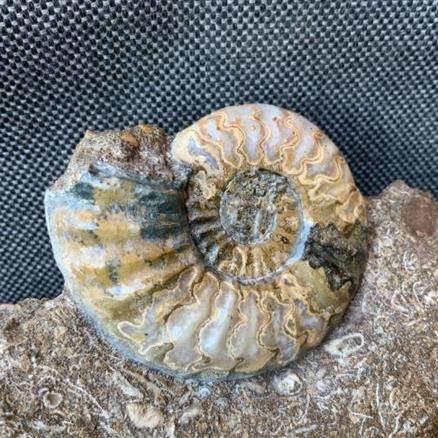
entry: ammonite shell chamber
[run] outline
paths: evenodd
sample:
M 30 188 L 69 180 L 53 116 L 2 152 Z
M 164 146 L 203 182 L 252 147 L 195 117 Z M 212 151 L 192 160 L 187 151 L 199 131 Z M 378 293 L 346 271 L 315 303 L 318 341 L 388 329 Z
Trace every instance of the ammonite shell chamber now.
M 295 359 L 301 350 L 318 344 L 332 325 L 339 321 L 358 287 L 366 263 L 367 243 L 364 203 L 345 161 L 333 143 L 314 125 L 298 114 L 269 105 L 255 104 L 230 107 L 212 113 L 180 132 L 171 141 L 160 128 L 144 125 L 118 132 L 88 133 L 77 148 L 66 172 L 46 194 L 47 221 L 56 260 L 65 278 L 67 291 L 110 341 L 132 359 L 172 374 L 210 379 L 247 376 L 283 366 Z

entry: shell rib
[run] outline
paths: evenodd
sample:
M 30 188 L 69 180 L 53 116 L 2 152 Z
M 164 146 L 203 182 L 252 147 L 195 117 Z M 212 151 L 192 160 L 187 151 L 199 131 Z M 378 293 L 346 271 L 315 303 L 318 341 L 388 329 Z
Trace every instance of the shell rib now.
M 314 125 L 298 114 L 269 105 L 253 104 L 225 108 L 208 115 L 176 135 L 169 146 L 162 130 L 146 125 L 119 132 L 89 133 L 78 147 L 65 174 L 46 195 L 47 221 L 56 260 L 64 276 L 69 292 L 111 342 L 137 361 L 172 374 L 210 379 L 242 377 L 283 366 L 295 359 L 301 350 L 318 344 L 333 324 L 339 321 L 359 285 L 366 261 L 366 221 L 364 203 L 345 161 L 334 144 Z

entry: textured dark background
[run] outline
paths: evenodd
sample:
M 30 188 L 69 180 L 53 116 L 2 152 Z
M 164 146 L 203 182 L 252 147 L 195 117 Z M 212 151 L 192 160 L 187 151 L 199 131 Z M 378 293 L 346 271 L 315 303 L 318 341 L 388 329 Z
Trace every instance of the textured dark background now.
M 362 191 L 366 194 L 375 194 L 396 178 L 402 178 L 411 185 L 438 193 L 438 1 L 434 0 L 317 1 L 289 0 L 136 1 L 82 0 L 57 1 L 37 0 L 0 0 L 0 187 L 2 211 L 0 217 L 0 302 L 15 301 L 25 297 L 53 296 L 61 291 L 62 280 L 53 260 L 46 231 L 43 207 L 43 191 L 62 171 L 74 146 L 87 128 L 97 130 L 134 125 L 141 121 L 156 123 L 174 132 L 212 110 L 225 105 L 247 102 L 263 102 L 275 104 L 298 111 L 320 125 L 344 152 Z

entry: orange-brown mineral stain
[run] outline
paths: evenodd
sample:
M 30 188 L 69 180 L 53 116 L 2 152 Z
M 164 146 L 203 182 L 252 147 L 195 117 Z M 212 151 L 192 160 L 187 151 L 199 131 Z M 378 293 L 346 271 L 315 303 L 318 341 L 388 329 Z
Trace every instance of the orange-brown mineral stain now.
M 438 214 L 438 207 L 430 195 L 423 194 L 419 194 L 414 196 L 408 200 L 403 211 L 403 215 L 404 221 L 409 231 L 413 234 L 421 237 L 432 236 L 437 232 Z

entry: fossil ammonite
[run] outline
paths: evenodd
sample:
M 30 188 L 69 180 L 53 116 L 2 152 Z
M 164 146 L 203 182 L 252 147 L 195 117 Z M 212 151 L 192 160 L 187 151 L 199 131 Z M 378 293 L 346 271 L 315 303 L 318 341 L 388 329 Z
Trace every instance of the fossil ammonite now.
M 195 376 L 206 379 L 247 376 L 283 366 L 295 359 L 302 350 L 316 345 L 342 316 L 359 285 L 367 254 L 366 221 L 364 203 L 345 161 L 333 143 L 314 125 L 298 114 L 271 105 L 253 104 L 221 109 L 201 119 L 171 138 L 156 126 L 142 125 L 121 131 L 89 132 L 78 146 L 65 173 L 46 194 L 46 208 L 49 230 L 56 260 L 65 278 L 67 290 L 105 336 L 128 356 L 149 366 L 179 376 Z

